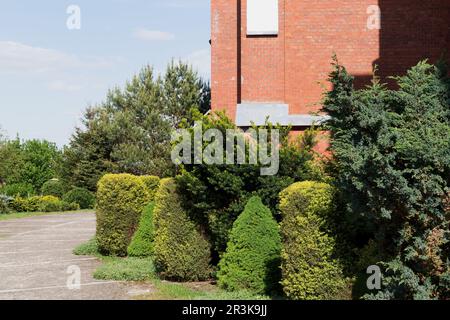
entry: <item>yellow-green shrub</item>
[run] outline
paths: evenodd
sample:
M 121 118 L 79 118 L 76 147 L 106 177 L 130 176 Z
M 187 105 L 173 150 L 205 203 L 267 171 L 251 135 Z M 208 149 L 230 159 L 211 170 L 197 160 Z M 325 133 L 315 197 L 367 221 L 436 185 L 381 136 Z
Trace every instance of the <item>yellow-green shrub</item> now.
M 154 238 L 155 265 L 158 272 L 163 278 L 180 281 L 196 281 L 209 279 L 210 274 L 210 247 L 208 242 L 204 237 L 196 225 L 190 218 L 182 206 L 181 199 L 176 189 L 176 183 L 174 179 L 162 179 L 155 198 L 156 204 L 154 211 L 155 239 Z
M 334 191 L 330 185 L 324 183 L 312 182 L 307 181 L 294 184 L 283 191 L 280 195 L 280 208 L 283 219 L 281 224 L 282 242 L 282 283 L 283 289 L 288 298 L 302 300 L 337 299 L 346 285 L 340 264 L 333 256 L 335 245 L 335 240 L 329 232 L 328 218 L 334 211 L 333 199 Z
M 149 193 L 150 201 L 154 201 L 154 199 L 156 192 L 157 192 L 160 181 L 160 178 L 156 176 L 141 176 L 140 178 L 144 183 L 147 187 L 147 189 Z
M 57 197 L 53 196 L 35 196 L 27 198 L 18 197 L 14 198 L 11 204 L 11 210 L 18 212 L 48 212 L 71 211 L 80 209 L 79 205 L 75 203 L 71 203 L 63 201 Z
M 111 255 L 124 256 L 127 254 L 127 248 L 137 228 L 143 208 L 149 203 L 149 194 L 145 185 L 139 177 L 127 174 L 107 174 L 98 182 L 97 197 L 97 231 L 96 236 L 100 252 Z
M 134 257 L 147 257 L 153 255 L 154 251 L 154 232 L 153 213 L 155 205 L 152 201 L 150 204 L 146 206 L 142 213 L 138 229 L 135 233 L 131 242 L 127 250 L 129 256 Z

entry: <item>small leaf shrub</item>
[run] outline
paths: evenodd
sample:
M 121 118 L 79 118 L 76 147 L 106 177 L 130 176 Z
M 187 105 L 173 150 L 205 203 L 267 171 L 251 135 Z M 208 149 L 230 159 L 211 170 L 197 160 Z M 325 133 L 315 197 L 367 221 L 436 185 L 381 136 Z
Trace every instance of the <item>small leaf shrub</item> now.
M 27 198 L 18 197 L 14 198 L 10 206 L 13 211 L 18 212 L 52 212 L 73 211 L 81 209 L 78 204 L 65 202 L 58 198 L 53 196 L 35 196 Z
M 160 182 L 160 178 L 156 176 L 140 176 L 141 179 L 147 187 L 149 194 L 150 201 L 154 201 L 155 195 L 158 189 L 159 184 Z
M 35 194 L 35 191 L 33 185 L 26 183 L 14 183 L 16 184 L 12 184 L 6 185 L 1 188 L 0 189 L 0 193 L 11 197 L 15 197 L 18 196 L 23 197 L 27 197 L 31 196 Z
M 144 257 L 151 256 L 154 251 L 154 247 L 153 243 L 154 239 L 153 211 L 154 211 L 155 204 L 152 202 L 145 208 L 142 214 L 138 228 L 128 248 L 128 255 L 134 257 Z
M 334 190 L 329 184 L 307 181 L 291 185 L 280 194 L 280 208 L 282 215 L 281 229 L 282 239 L 281 267 L 282 271 L 282 284 L 284 292 L 288 298 L 302 300 L 336 299 L 344 288 L 346 284 L 340 264 L 334 257 L 335 241 L 330 233 L 329 216 L 334 213 L 333 198 Z
M 156 268 L 159 274 L 166 279 L 182 281 L 197 281 L 209 279 L 211 273 L 210 266 L 210 247 L 208 242 L 199 228 L 190 218 L 182 206 L 181 198 L 178 193 L 176 184 L 174 179 L 162 179 L 159 188 L 155 198 L 156 204 L 154 211 L 155 237 L 154 241 L 155 263 Z
M 128 174 L 107 174 L 98 182 L 97 197 L 97 230 L 96 237 L 100 252 L 107 255 L 124 256 L 127 254 L 127 249 L 138 226 L 142 211 L 149 201 L 149 195 L 146 187 L 139 177 Z
M 11 204 L 13 200 L 13 198 L 9 196 L 2 194 L 0 194 L 0 214 L 5 214 L 10 212 L 11 210 Z
M 44 183 L 41 188 L 41 192 L 43 196 L 54 196 L 60 198 L 62 198 L 65 193 L 66 189 L 64 183 L 59 180 L 55 179 L 53 179 Z
M 76 187 L 71 190 L 64 195 L 62 199 L 66 202 L 69 203 L 76 203 L 79 205 L 80 209 L 90 209 L 94 207 L 95 203 L 95 195 L 88 190 L 83 188 Z
M 273 292 L 278 286 L 280 279 L 279 269 L 280 259 L 281 242 L 278 224 L 273 217 L 271 211 L 264 205 L 259 197 L 252 197 L 248 202 L 243 212 L 234 223 L 230 236 L 226 252 L 219 263 L 218 282 L 221 287 L 230 291 L 247 290 L 257 294 L 264 294 Z

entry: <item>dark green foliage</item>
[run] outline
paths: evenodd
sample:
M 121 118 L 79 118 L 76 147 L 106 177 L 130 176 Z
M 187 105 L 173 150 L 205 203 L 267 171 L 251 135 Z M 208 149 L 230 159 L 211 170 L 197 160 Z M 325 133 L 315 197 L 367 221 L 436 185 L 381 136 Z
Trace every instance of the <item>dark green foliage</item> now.
M 187 64 L 172 62 L 168 67 L 164 76 L 155 79 L 153 68 L 146 66 L 122 88 L 118 88 L 109 91 L 105 101 L 99 105 L 88 109 L 85 113 L 83 120 L 83 128 L 78 128 L 72 138 L 69 147 L 64 150 L 64 165 L 61 173 L 70 185 L 88 188 L 91 191 L 95 191 L 97 182 L 106 172 L 113 173 L 128 173 L 138 175 L 156 175 L 161 177 L 174 175 L 175 168 L 170 157 L 171 146 L 170 141 L 172 130 L 176 129 L 182 118 L 190 118 L 190 108 L 198 109 L 208 103 L 209 86 L 199 79 L 198 75 Z
M 140 178 L 129 174 L 117 174 L 119 175 L 107 174 L 98 182 L 97 201 L 97 229 L 96 238 L 100 252 L 107 255 L 124 256 L 127 254 L 127 249 L 138 226 L 143 208 L 148 204 L 149 196 L 146 187 Z
M 0 188 L 0 194 L 4 194 L 8 196 L 14 197 L 18 196 L 22 197 L 26 197 L 34 195 L 35 193 L 34 187 L 30 184 L 26 183 L 17 183 L 13 184 L 9 184 L 4 186 Z
M 88 190 L 83 188 L 75 187 L 64 195 L 62 199 L 66 202 L 69 203 L 77 203 L 80 207 L 80 209 L 90 209 L 94 208 L 95 202 L 95 195 Z
M 224 288 L 231 291 L 246 290 L 259 294 L 273 293 L 277 289 L 280 278 L 279 270 L 281 243 L 278 225 L 271 212 L 261 201 L 260 197 L 252 197 L 248 202 L 243 212 L 234 223 L 229 239 L 227 249 L 219 264 L 219 270 L 217 275 L 219 285 Z
M 135 257 L 147 257 L 153 255 L 154 249 L 153 240 L 154 242 L 154 236 L 153 213 L 155 205 L 154 203 L 150 203 L 144 210 L 137 230 L 128 248 L 128 255 Z
M 66 191 L 66 187 L 62 181 L 56 179 L 52 179 L 44 183 L 41 189 L 41 194 L 45 196 L 49 195 L 54 196 L 60 198 L 64 195 Z
M 446 209 L 445 200 L 450 188 L 450 87 L 446 71 L 421 61 L 417 66 L 411 68 L 405 76 L 395 78 L 398 85 L 398 90 L 390 90 L 375 78 L 372 85 L 366 89 L 357 91 L 353 87 L 353 79 L 344 68 L 336 63 L 330 77 L 334 89 L 326 95 L 323 109 L 333 117 L 327 124 L 332 133 L 331 150 L 335 154 L 334 174 L 336 182 L 347 205 L 346 220 L 364 222 L 347 228 L 352 234 L 360 224 L 371 228 L 359 229 L 361 235 L 374 240 L 378 248 L 382 248 L 380 265 L 384 271 L 383 288 L 379 293 L 374 293 L 370 298 L 411 299 L 424 299 L 449 298 L 448 276 L 450 272 L 449 258 L 450 254 L 449 213 Z
M 181 199 L 177 191 L 176 182 L 172 179 L 162 179 L 156 197 L 156 206 L 154 210 L 154 214 L 155 236 L 154 241 L 155 265 L 158 272 L 161 276 L 167 279 L 179 281 L 194 281 L 207 280 L 210 276 L 211 272 L 209 264 L 210 260 L 210 251 L 209 244 L 196 224 L 189 217 L 185 210 L 183 209 Z
M 342 298 L 346 283 L 341 265 L 335 257 L 336 243 L 332 233 L 332 216 L 335 212 L 333 188 L 329 184 L 307 181 L 294 184 L 283 191 L 280 196 L 280 208 L 283 218 L 281 225 L 282 243 L 282 288 L 289 299 L 309 300 L 338 299 Z
M 5 214 L 10 212 L 11 210 L 11 205 L 13 201 L 13 198 L 9 196 L 2 194 L 0 194 L 0 214 Z
M 229 233 L 235 220 L 242 213 L 247 202 L 254 195 L 260 196 L 266 206 L 275 214 L 277 210 L 278 194 L 285 188 L 296 181 L 300 181 L 309 175 L 309 167 L 307 163 L 315 158 L 313 150 L 314 140 L 307 134 L 294 141 L 288 141 L 289 128 L 282 128 L 268 123 L 267 130 L 279 129 L 281 146 L 280 151 L 280 166 L 278 174 L 274 176 L 261 176 L 262 165 L 226 165 L 209 165 L 205 164 L 197 165 L 184 165 L 177 180 L 185 209 L 189 210 L 189 215 L 205 228 L 208 235 L 212 242 L 215 261 L 225 251 Z M 244 132 L 239 130 L 231 120 L 223 114 L 219 113 L 208 116 L 194 113 L 193 120 L 203 122 L 203 133 L 210 129 L 218 129 L 225 135 L 227 129 L 237 130 L 237 135 L 242 137 Z M 248 160 L 248 140 L 246 140 L 246 156 Z M 187 128 L 191 128 L 190 123 L 183 125 Z M 194 134 L 192 129 L 190 134 Z

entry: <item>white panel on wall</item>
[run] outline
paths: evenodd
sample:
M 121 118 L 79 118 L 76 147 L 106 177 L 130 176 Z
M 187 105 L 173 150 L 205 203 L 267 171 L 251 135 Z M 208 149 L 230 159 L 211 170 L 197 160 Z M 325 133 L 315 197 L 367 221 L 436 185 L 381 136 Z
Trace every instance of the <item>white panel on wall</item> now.
M 278 35 L 279 23 L 278 0 L 247 0 L 247 35 Z

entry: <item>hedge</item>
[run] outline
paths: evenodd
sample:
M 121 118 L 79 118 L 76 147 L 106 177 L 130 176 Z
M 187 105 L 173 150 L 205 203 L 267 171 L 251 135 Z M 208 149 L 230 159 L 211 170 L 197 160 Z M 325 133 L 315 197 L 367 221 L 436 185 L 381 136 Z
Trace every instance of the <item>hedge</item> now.
M 63 196 L 63 201 L 70 203 L 77 203 L 80 207 L 80 209 L 90 209 L 94 207 L 95 203 L 95 196 L 89 190 L 82 188 L 77 187 L 75 188 L 74 188 L 68 192 Z
M 155 259 L 155 266 L 159 274 L 164 278 L 177 281 L 196 281 L 205 280 L 210 277 L 210 245 L 198 228 L 196 224 L 192 221 L 182 206 L 180 196 L 177 191 L 176 183 L 174 179 L 163 179 L 157 192 L 155 198 L 156 205 L 154 211 L 155 237 L 154 241 Z
M 97 230 L 96 237 L 99 247 L 99 251 L 103 254 L 118 256 L 125 256 L 133 235 L 137 228 L 143 208 L 149 203 L 149 195 L 146 187 L 140 178 L 129 174 L 107 174 L 98 181 L 97 198 Z
M 12 200 L 10 204 L 10 210 L 17 212 L 53 212 L 72 211 L 80 209 L 79 205 L 75 203 L 70 203 L 62 200 L 54 196 L 36 196 L 27 198 L 17 197 Z
M 154 201 L 155 195 L 158 189 L 159 184 L 160 182 L 160 178 L 156 176 L 140 176 L 141 179 L 147 187 L 148 193 L 149 191 L 150 201 Z
M 154 247 L 153 243 L 154 239 L 153 211 L 154 211 L 155 204 L 152 202 L 144 209 L 139 225 L 138 229 L 135 234 L 128 248 L 128 255 L 134 257 L 147 257 L 152 255 L 154 251 Z
M 243 212 L 234 223 L 233 228 L 230 234 L 230 238 L 226 252 L 219 264 L 218 283 L 221 287 L 230 291 L 246 290 L 258 294 L 268 294 L 272 293 L 277 289 L 280 278 L 279 270 L 281 243 L 279 227 L 270 210 L 264 205 L 259 197 L 252 197 L 248 202 Z
M 334 299 L 338 298 L 345 286 L 345 281 L 340 264 L 333 257 L 335 246 L 335 240 L 328 233 L 328 218 L 333 212 L 333 200 L 334 190 L 329 184 L 305 181 L 291 185 L 280 194 L 280 208 L 282 215 L 281 231 L 282 237 L 282 262 L 281 266 L 282 272 L 282 284 L 284 292 L 289 299 L 312 300 Z

